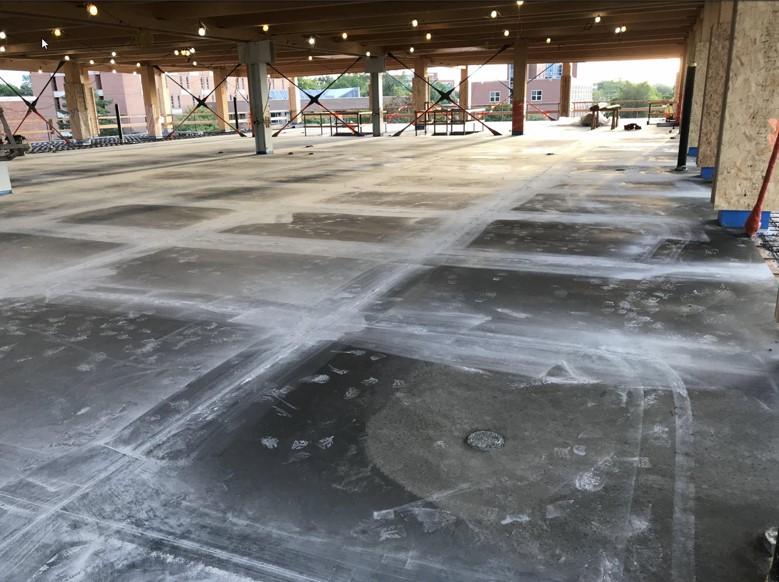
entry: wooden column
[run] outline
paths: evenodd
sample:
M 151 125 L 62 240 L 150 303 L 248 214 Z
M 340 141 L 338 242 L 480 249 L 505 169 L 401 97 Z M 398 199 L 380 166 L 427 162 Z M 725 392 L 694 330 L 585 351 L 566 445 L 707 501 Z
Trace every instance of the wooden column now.
M 727 70 L 727 60 L 731 37 L 731 25 L 733 10 L 733 2 L 723 1 L 719 6 L 718 20 L 712 30 L 707 61 L 707 67 L 699 142 L 697 162 L 703 177 L 709 179 L 713 178 L 717 155 L 717 150 L 720 140 L 720 132 L 721 118 Z
M 514 44 L 513 53 L 513 79 L 512 118 L 512 135 L 515 136 L 523 135 L 526 109 L 528 45 L 526 41 L 519 41 Z
M 300 99 L 298 91 L 296 87 L 292 84 L 288 82 L 288 99 L 289 119 L 293 118 L 297 115 L 300 110 Z M 291 79 L 297 84 L 297 78 Z
M 470 80 L 466 80 L 468 76 L 468 68 L 466 64 L 460 71 L 459 101 L 460 106 L 467 109 L 470 108 Z
M 425 104 L 428 100 L 428 87 L 426 83 L 416 76 L 412 79 L 412 85 L 413 105 L 415 110 L 420 111 L 426 109 Z M 415 59 L 414 64 L 414 68 L 415 72 L 422 77 L 427 78 L 427 70 L 428 62 L 426 58 L 420 56 Z
M 160 86 L 162 82 L 161 74 L 151 65 L 148 64 L 141 67 L 141 78 L 146 120 L 147 130 L 148 135 L 157 138 L 163 137 L 161 118 L 161 112 L 165 110 L 160 105 Z
M 739 1 L 735 5 L 732 42 L 726 55 L 728 65 L 724 80 L 724 100 L 722 110 L 722 128 L 719 136 L 716 179 L 713 191 L 714 208 L 731 211 L 747 211 L 753 207 L 760 189 L 779 126 L 779 49 L 779 30 L 776 25 L 779 20 L 779 3 L 769 0 Z M 763 211 L 779 211 L 779 180 L 774 179 L 769 186 Z M 729 226 L 741 226 L 731 222 Z M 725 222 L 721 213 L 720 222 Z
M 570 117 L 571 104 L 572 64 L 568 62 L 563 63 L 563 69 L 560 84 L 560 117 Z
M 65 97 L 69 116 L 70 128 L 74 140 L 87 140 L 100 134 L 97 119 L 96 107 L 92 85 L 87 68 L 75 61 L 65 62 L 63 69 L 65 74 Z
M 217 119 L 217 123 L 220 129 L 224 131 L 232 131 L 229 125 L 224 121 L 229 121 L 230 110 L 228 96 L 228 81 L 226 80 L 229 70 L 227 67 L 218 67 L 213 69 L 213 78 L 215 90 L 214 92 L 216 113 L 225 120 Z M 233 125 L 237 126 L 237 122 Z

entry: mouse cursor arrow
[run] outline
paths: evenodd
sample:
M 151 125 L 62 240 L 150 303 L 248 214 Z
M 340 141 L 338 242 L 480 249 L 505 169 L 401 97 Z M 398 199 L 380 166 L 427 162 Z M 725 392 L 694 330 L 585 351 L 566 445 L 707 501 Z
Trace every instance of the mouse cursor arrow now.
M 41 39 L 41 46 L 42 48 L 47 50 L 48 46 L 48 43 L 44 40 L 46 39 Z

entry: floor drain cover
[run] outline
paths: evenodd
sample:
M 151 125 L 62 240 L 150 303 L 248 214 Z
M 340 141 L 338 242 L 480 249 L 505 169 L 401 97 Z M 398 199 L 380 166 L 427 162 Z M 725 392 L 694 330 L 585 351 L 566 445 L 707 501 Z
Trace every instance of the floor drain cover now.
M 505 441 L 503 436 L 496 432 L 488 430 L 478 430 L 469 434 L 466 439 L 466 444 L 480 451 L 487 451 L 504 447 Z

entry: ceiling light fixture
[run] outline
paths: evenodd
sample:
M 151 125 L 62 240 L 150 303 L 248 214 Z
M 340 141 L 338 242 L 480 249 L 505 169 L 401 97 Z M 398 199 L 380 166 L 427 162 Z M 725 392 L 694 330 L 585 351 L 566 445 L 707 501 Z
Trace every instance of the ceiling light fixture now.
M 206 35 L 207 30 L 205 25 L 201 22 L 197 30 L 197 34 L 202 37 Z
M 347 32 L 343 32 L 341 35 L 341 37 L 343 40 L 347 40 L 348 38 L 348 34 Z
M 616 33 L 614 34 L 619 34 L 621 32 L 621 28 L 619 27 L 620 26 L 616 27 L 614 31 Z
M 192 65 L 195 66 L 199 65 L 198 64 L 197 61 L 192 61 Z
M 623 25 L 621 28 L 621 32 L 623 33 L 627 31 L 627 27 Z
M 65 61 L 70 61 L 70 57 L 69 55 L 65 55 L 64 58 Z
M 112 68 L 112 73 L 116 74 L 117 72 L 118 71 L 114 68 L 113 70 Z
M 594 19 L 594 21 L 596 24 L 601 22 L 601 20 L 602 20 L 600 15 L 596 15 Z
M 415 52 L 415 48 L 412 46 L 410 47 L 409 48 L 409 53 L 413 53 Z
M 90 59 L 89 62 L 90 65 L 94 65 L 95 63 L 94 59 Z
M 313 56 L 312 55 L 308 55 L 308 60 L 311 61 L 313 60 Z
M 2 53 L 6 52 L 6 48 L 5 45 L 0 45 L 0 52 Z
M 54 28 L 52 32 L 55 37 L 61 37 L 63 33 L 61 29 L 57 27 L 58 28 Z
M 111 54 L 112 57 L 116 57 L 117 55 L 116 51 L 112 51 Z
M 370 51 L 366 51 L 365 55 L 366 57 L 370 57 L 371 56 L 371 52 Z
M 189 50 L 189 51 L 191 54 L 195 54 L 196 51 L 194 47 L 191 47 Z
M 179 56 L 180 52 L 178 49 L 174 49 L 174 51 L 173 52 L 175 56 Z
M 5 40 L 7 37 L 7 35 L 5 31 L 0 31 L 0 40 Z
M 308 39 L 308 44 L 312 46 L 314 46 L 316 42 L 316 40 L 314 36 L 310 36 Z
M 93 3 L 89 3 L 85 6 L 87 11 L 90 16 L 97 16 L 98 14 L 98 7 Z
M 419 23 L 420 22 L 416 19 L 413 19 L 411 22 L 411 26 L 414 28 L 418 27 Z
M 547 37 L 546 40 L 546 44 L 550 44 L 552 40 L 550 37 Z
M 516 3 L 518 7 L 520 7 L 524 4 L 524 0 L 517 0 Z
M 498 14 L 499 13 L 495 10 L 492 10 L 490 13 L 490 17 L 494 19 L 497 18 Z
M 117 63 L 116 62 L 115 59 L 111 58 L 109 62 L 109 63 L 113 65 Z
M 510 31 L 507 29 L 506 28 L 503 32 L 504 37 L 509 37 L 510 35 Z
M 270 27 L 269 26 L 268 24 L 263 24 L 262 27 L 262 31 L 267 33 L 268 32 Z
M 140 68 L 141 67 L 141 63 L 140 62 L 136 62 L 136 68 Z
M 429 31 L 425 36 L 426 40 L 430 40 L 432 39 L 432 35 Z

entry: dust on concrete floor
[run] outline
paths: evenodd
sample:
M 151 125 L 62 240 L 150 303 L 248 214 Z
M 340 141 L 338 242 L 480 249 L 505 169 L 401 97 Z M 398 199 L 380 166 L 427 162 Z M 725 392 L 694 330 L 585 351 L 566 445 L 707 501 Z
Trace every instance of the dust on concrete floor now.
M 767 557 L 754 542 L 760 531 L 779 520 L 775 484 L 779 478 L 777 329 L 770 323 L 777 286 L 751 243 L 714 225 L 707 188 L 693 174 L 671 174 L 675 144 L 664 131 L 650 129 L 638 135 L 534 123 L 525 137 L 281 138 L 273 157 L 249 156 L 250 141 L 231 137 L 34 156 L 10 164 L 17 192 L 0 200 L 0 375 L 0 569 L 7 580 L 368 580 L 759 581 Z M 484 453 L 467 447 L 464 439 L 474 430 L 496 430 L 506 446 Z

